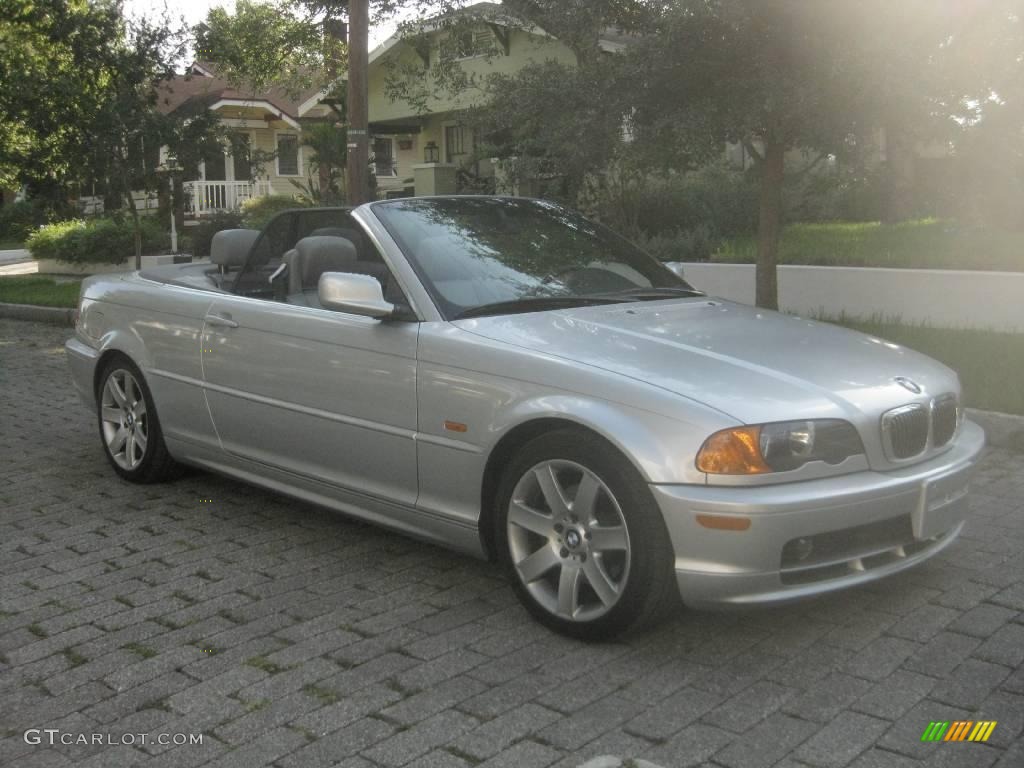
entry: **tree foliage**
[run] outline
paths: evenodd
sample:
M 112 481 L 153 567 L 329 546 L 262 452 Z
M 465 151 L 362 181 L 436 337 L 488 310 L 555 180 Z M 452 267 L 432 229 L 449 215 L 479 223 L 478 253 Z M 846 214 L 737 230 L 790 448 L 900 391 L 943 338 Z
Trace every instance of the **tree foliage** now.
M 54 187 L 74 171 L 88 140 L 87 117 L 97 111 L 105 97 L 105 75 L 97 70 L 94 54 L 120 33 L 120 21 L 115 5 L 90 3 L 85 0 L 8 0 L 0 18 L 0 183 L 7 185 L 36 184 Z
M 272 86 L 280 86 L 294 93 L 316 86 L 332 85 L 326 82 L 325 57 L 332 56 L 343 62 L 346 54 L 343 45 L 336 49 L 323 38 L 319 25 L 294 14 L 288 6 L 255 0 L 238 0 L 232 13 L 222 7 L 212 7 L 204 21 L 194 27 L 196 58 L 215 63 L 219 74 L 238 86 L 254 93 L 263 92 Z
M 99 187 L 111 208 L 126 205 L 135 222 L 137 262 L 143 238 L 131 190 L 154 190 L 160 182 L 158 167 L 160 147 L 167 147 L 184 162 L 195 162 L 220 149 L 227 133 L 207 111 L 168 114 L 158 107 L 162 88 L 175 74 L 175 66 L 187 50 L 188 29 L 167 17 L 125 19 L 116 0 L 12 0 L 11 11 L 0 20 L 0 140 L 0 174 L 8 183 L 27 184 L 38 197 L 49 197 L 57 207 L 78 189 Z

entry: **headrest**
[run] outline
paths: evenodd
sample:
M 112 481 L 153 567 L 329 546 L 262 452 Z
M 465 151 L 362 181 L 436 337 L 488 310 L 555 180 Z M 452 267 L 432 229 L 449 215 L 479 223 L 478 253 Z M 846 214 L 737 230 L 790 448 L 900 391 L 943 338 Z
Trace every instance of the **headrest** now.
M 356 232 L 348 228 L 332 226 L 333 227 L 323 227 L 315 229 L 309 233 L 309 237 L 320 236 L 345 237 L 354 241 L 356 237 Z
M 212 263 L 225 267 L 242 267 L 254 243 L 260 234 L 260 230 L 240 229 L 219 230 L 211 240 L 210 257 Z
M 316 285 L 322 273 L 328 271 L 344 271 L 358 260 L 355 246 L 348 238 L 324 236 L 309 236 L 296 242 L 297 260 L 301 273 L 301 283 L 303 287 Z

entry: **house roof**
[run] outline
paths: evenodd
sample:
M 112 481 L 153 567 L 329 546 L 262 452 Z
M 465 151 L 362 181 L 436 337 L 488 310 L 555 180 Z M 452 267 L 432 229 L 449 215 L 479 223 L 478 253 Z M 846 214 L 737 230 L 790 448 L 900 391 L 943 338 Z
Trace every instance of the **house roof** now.
M 537 26 L 521 20 L 509 12 L 501 3 L 481 2 L 452 11 L 450 15 L 461 14 L 471 14 L 487 19 L 489 23 L 521 29 L 533 34 L 544 37 L 553 37 L 549 33 Z M 615 52 L 623 49 L 633 36 L 613 28 L 608 28 L 599 33 L 599 46 L 603 51 Z M 404 40 L 403 34 L 399 32 L 384 41 L 369 53 L 369 64 L 375 62 Z M 420 27 L 421 31 L 430 33 L 439 29 L 437 21 L 440 17 L 425 21 Z
M 264 91 L 258 92 L 237 87 L 225 79 L 217 76 L 215 66 L 207 62 L 196 61 L 188 74 L 176 76 L 160 86 L 158 108 L 162 113 L 170 113 L 188 106 L 214 108 L 224 102 L 236 107 L 242 103 L 266 108 L 293 122 L 309 108 L 308 103 L 322 91 L 317 87 L 307 88 L 298 93 L 293 93 L 281 86 L 272 86 Z

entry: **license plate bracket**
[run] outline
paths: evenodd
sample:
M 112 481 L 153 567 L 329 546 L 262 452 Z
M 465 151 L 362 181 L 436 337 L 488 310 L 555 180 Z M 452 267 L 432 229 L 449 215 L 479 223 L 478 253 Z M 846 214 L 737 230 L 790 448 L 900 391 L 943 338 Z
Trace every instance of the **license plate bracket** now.
M 912 515 L 912 526 L 915 539 L 920 540 L 929 539 L 952 528 L 966 518 L 968 503 L 968 493 L 971 471 L 966 468 L 924 481 L 922 485 L 919 503 Z

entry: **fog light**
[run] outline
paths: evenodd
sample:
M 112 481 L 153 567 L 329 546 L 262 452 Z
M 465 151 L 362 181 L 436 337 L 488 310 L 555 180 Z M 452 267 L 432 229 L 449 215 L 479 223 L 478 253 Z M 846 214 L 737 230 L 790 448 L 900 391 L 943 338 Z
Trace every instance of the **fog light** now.
M 808 538 L 798 538 L 793 543 L 793 553 L 798 561 L 804 561 L 809 557 L 813 550 L 813 544 Z

